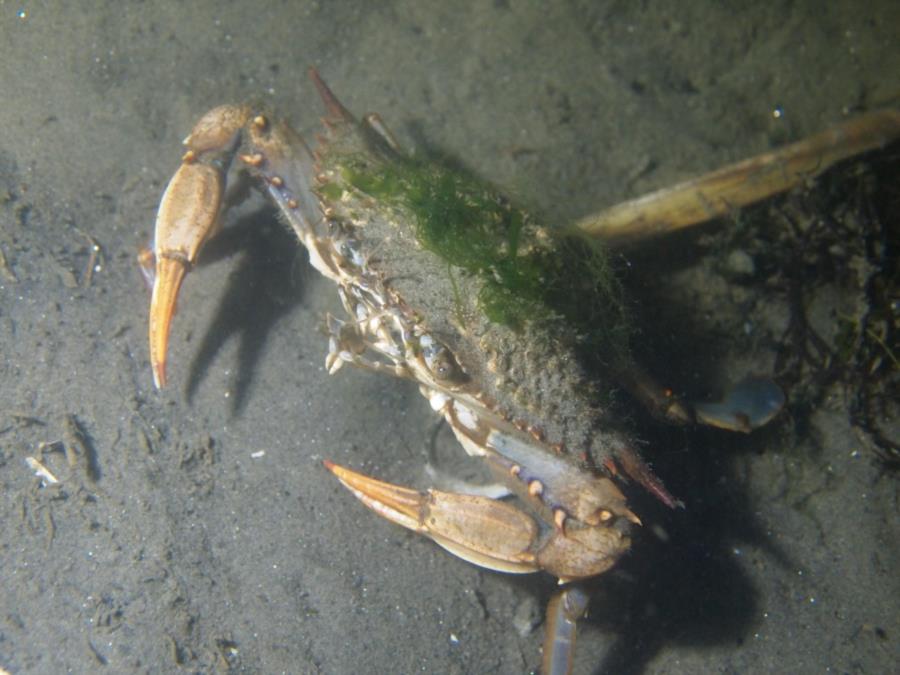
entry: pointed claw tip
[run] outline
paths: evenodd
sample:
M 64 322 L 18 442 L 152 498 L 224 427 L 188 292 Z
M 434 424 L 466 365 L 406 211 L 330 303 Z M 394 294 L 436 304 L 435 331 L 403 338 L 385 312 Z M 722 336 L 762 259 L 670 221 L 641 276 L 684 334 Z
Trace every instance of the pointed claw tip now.
M 317 69 L 314 66 L 309 68 L 308 74 L 319 94 L 327 110 L 330 117 L 339 121 L 350 121 L 354 118 L 342 103 L 337 98 L 325 82 L 321 77 Z
M 155 387 L 160 390 L 166 383 L 166 356 L 170 329 L 175 310 L 177 295 L 188 267 L 186 263 L 181 260 L 157 256 L 156 276 L 152 294 L 149 321 L 149 350 Z
M 165 367 L 165 363 L 158 363 L 154 365 L 152 370 L 155 389 L 160 390 L 165 387 L 166 383 Z
M 356 473 L 345 467 L 337 464 L 325 458 L 322 462 L 324 467 L 331 473 L 346 487 L 354 492 L 359 486 L 354 481 L 360 478 L 365 479 L 369 478 Z

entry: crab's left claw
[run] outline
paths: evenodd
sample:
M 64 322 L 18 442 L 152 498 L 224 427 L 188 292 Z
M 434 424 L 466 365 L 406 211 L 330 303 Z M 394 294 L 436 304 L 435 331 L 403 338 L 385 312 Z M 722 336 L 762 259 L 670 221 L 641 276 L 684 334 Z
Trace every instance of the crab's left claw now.
M 188 152 L 188 157 L 171 179 L 162 199 L 157 217 L 154 242 L 155 273 L 153 283 L 149 322 L 150 355 L 155 386 L 159 389 L 165 385 L 165 370 L 168 336 L 179 290 L 184 277 L 195 261 L 200 248 L 216 231 L 224 187 L 224 175 L 221 169 L 213 165 L 195 162 Z
M 152 254 L 155 264 L 149 324 L 150 355 L 155 386 L 159 389 L 165 385 L 166 354 L 169 331 L 178 293 L 184 277 L 193 265 L 201 246 L 216 234 L 219 225 L 227 170 L 238 144 L 241 129 L 247 124 L 250 113 L 248 107 L 227 105 L 211 110 L 199 120 L 184 143 L 188 149 L 182 159 L 182 163 L 170 181 L 161 201 L 157 216 Z M 150 256 L 143 254 L 141 264 L 146 265 Z
M 616 524 L 614 515 L 602 525 L 590 526 L 572 519 L 561 518 L 553 525 L 547 525 L 511 504 L 482 496 L 458 494 L 431 489 L 423 492 L 379 481 L 326 461 L 325 466 L 370 509 L 391 521 L 428 537 L 456 556 L 484 568 L 511 573 L 528 573 L 543 570 L 561 579 L 580 579 L 594 576 L 608 570 L 629 547 L 630 541 Z

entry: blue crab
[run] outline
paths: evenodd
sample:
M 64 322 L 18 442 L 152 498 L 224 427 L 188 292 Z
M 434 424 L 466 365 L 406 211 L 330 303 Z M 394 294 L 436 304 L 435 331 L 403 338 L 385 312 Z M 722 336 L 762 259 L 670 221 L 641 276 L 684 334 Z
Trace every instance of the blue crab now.
M 325 133 L 311 144 L 285 123 L 248 105 L 225 105 L 204 114 L 185 141 L 187 152 L 165 191 L 158 213 L 152 257 L 154 276 L 149 328 L 151 364 L 156 387 L 165 386 L 167 342 L 177 294 L 202 245 L 216 234 L 221 220 L 229 168 L 237 158 L 307 249 L 312 266 L 336 283 L 347 317 L 327 319 L 330 336 L 326 366 L 333 373 L 346 364 L 414 381 L 468 454 L 482 459 L 512 500 L 431 490 L 421 491 L 386 483 L 326 461 L 325 467 L 367 507 L 395 523 L 426 536 L 460 558 L 489 569 L 512 573 L 548 572 L 560 580 L 561 591 L 549 605 L 543 672 L 569 672 L 573 655 L 576 623 L 588 600 L 578 583 L 609 570 L 629 548 L 632 530 L 641 523 L 615 481 L 625 474 L 672 508 L 680 505 L 637 453 L 634 434 L 618 420 L 608 394 L 616 382 L 674 422 L 696 421 L 745 432 L 768 422 L 785 402 L 780 390 L 767 379 L 748 379 L 720 404 L 695 407 L 679 401 L 640 372 L 629 356 L 627 315 L 604 251 L 584 232 L 593 226 L 551 228 L 540 225 L 494 190 L 465 173 L 422 162 L 405 154 L 377 114 L 355 119 L 312 69 L 311 77 L 326 107 Z M 715 216 L 707 199 L 700 218 Z

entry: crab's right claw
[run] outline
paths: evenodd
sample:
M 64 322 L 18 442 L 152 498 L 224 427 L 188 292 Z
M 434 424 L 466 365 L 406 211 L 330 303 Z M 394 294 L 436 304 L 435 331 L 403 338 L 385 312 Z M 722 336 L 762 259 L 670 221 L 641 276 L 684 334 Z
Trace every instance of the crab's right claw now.
M 155 387 L 162 388 L 166 383 L 165 371 L 168 336 L 179 290 L 185 275 L 195 261 L 200 248 L 215 232 L 224 189 L 224 171 L 214 165 L 196 161 L 194 153 L 188 151 L 184 161 L 169 183 L 161 202 L 156 222 L 153 253 L 155 260 L 155 266 L 149 322 L 149 339 L 151 363 Z
M 423 492 L 379 481 L 326 460 L 325 466 L 365 505 L 390 521 L 427 536 L 452 553 L 476 565 L 498 571 L 517 573 L 530 573 L 540 569 L 529 549 L 537 534 L 537 527 L 533 519 L 508 504 L 473 495 L 459 495 L 433 490 Z
M 546 525 L 511 504 L 480 496 L 451 493 L 432 489 L 422 492 L 380 481 L 326 461 L 325 466 L 365 505 L 388 520 L 428 537 L 450 552 L 468 562 L 492 570 L 513 573 L 527 573 L 544 570 L 561 579 L 577 579 L 595 576 L 609 569 L 629 546 L 630 542 L 617 528 L 610 526 L 587 526 L 582 523 L 560 520 L 554 525 Z

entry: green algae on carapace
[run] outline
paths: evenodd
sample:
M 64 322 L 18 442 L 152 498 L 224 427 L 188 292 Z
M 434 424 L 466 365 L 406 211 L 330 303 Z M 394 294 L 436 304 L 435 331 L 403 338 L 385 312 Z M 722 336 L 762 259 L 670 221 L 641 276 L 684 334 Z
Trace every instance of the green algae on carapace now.
M 417 243 L 446 262 L 451 284 L 455 289 L 454 275 L 466 274 L 478 278 L 477 306 L 488 320 L 519 331 L 528 321 L 551 323 L 560 334 L 567 334 L 589 359 L 620 366 L 628 360 L 629 319 L 621 287 L 603 245 L 578 233 L 539 225 L 531 215 L 515 206 L 495 188 L 468 172 L 412 157 L 393 155 L 388 159 L 352 155 L 340 161 L 341 186 L 327 182 L 321 189 L 331 201 L 346 188 L 360 192 L 382 207 L 393 211 L 392 219 L 412 222 Z

